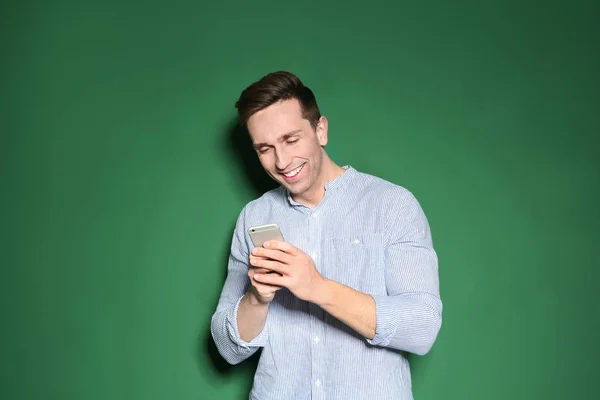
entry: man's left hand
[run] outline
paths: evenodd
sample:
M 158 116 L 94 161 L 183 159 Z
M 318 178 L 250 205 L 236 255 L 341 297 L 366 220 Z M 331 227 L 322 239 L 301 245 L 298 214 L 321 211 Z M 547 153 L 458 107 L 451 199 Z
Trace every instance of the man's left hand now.
M 323 286 L 325 279 L 317 270 L 313 261 L 310 256 L 289 243 L 281 241 L 272 240 L 264 243 L 263 247 L 257 247 L 253 249 L 250 258 L 250 262 L 252 266 L 266 269 L 277 273 L 281 275 L 273 274 L 255 274 L 254 279 L 259 282 L 266 284 L 286 287 L 297 297 L 303 300 L 314 302 L 318 293 L 318 289 Z

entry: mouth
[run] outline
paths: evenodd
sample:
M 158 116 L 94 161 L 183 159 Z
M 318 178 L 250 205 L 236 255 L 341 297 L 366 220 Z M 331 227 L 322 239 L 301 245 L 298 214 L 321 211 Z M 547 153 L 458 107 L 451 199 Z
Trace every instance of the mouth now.
M 303 169 L 305 165 L 305 163 L 288 172 L 284 173 L 279 173 L 279 175 L 283 177 L 286 182 L 292 182 L 298 180 L 300 176 L 300 174 Z

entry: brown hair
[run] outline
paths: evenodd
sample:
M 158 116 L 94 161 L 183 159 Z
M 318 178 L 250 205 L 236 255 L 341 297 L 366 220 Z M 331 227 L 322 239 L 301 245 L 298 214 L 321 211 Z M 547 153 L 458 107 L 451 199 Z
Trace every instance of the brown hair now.
M 238 111 L 238 119 L 241 125 L 247 128 L 247 123 L 249 119 L 253 114 L 266 108 L 282 100 L 297 99 L 300 104 L 303 118 L 309 121 L 313 129 L 316 129 L 317 124 L 321 116 L 315 97 L 311 89 L 305 86 L 297 76 L 289 72 L 283 71 L 271 73 L 263 77 L 246 88 L 241 94 L 235 105 Z

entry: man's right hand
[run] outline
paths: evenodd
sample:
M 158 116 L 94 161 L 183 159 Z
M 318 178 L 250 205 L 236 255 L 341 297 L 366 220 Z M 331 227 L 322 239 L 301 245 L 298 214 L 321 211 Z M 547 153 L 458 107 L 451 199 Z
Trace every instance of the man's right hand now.
M 251 283 L 251 285 L 248 291 L 251 297 L 251 299 L 261 304 L 266 304 L 270 303 L 274 299 L 275 292 L 282 288 L 279 286 L 267 285 L 259 282 L 254 279 L 254 274 L 262 274 L 273 273 L 272 271 L 262 268 L 250 267 L 248 273 Z

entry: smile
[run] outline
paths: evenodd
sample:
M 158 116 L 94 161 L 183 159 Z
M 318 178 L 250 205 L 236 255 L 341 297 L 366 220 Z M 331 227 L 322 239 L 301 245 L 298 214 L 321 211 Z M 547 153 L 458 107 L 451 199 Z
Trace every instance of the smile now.
M 296 176 L 303 168 L 305 164 L 303 164 L 301 165 L 295 169 L 287 173 L 283 173 L 284 176 L 290 178 Z

